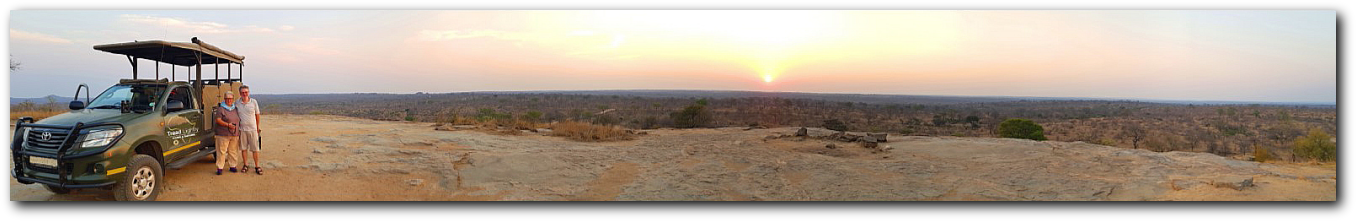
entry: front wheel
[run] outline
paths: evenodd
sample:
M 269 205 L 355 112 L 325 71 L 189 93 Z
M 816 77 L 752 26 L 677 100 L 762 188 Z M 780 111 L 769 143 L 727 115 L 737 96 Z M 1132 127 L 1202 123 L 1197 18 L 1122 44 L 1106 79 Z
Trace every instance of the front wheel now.
M 161 181 L 163 181 L 163 171 L 158 161 L 154 158 L 148 155 L 138 154 L 131 159 L 127 171 L 128 173 L 114 186 L 113 191 L 115 199 L 119 201 L 154 201 L 162 189 Z

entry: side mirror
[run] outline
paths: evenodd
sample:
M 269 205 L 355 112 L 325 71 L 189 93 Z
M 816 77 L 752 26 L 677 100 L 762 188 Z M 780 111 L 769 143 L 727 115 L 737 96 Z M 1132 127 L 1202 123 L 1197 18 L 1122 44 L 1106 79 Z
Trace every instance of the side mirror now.
M 74 110 L 84 109 L 86 106 L 85 102 L 82 102 L 78 101 L 79 96 L 79 92 L 81 88 L 84 88 L 86 92 L 86 102 L 90 101 L 89 100 L 89 87 L 85 84 L 82 83 L 77 87 L 77 91 L 75 95 L 69 105 L 69 109 Z
M 179 111 L 184 109 L 184 105 L 182 101 L 174 100 L 173 101 L 169 101 L 167 104 L 167 112 L 172 112 Z
M 74 110 L 84 109 L 86 106 L 86 104 L 84 102 L 80 101 L 71 101 L 69 105 L 69 109 Z

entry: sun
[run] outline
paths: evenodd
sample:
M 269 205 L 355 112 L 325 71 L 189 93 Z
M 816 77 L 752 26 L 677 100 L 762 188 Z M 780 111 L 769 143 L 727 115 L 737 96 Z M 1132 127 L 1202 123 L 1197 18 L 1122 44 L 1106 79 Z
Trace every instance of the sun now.
M 762 78 L 765 83 L 771 83 L 773 80 L 773 76 L 770 74 L 763 74 Z

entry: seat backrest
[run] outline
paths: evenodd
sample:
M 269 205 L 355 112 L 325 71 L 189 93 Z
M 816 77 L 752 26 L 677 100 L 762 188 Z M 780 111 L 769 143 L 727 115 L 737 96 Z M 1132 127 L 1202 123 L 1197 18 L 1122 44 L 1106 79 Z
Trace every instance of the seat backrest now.
M 213 112 L 215 105 L 221 102 L 221 91 L 217 85 L 204 85 L 201 92 L 201 99 L 203 102 L 203 113 L 205 114 L 204 119 L 208 121 L 203 124 L 204 130 L 208 130 L 210 131 L 215 124 L 215 120 Z
M 206 116 L 204 119 L 208 120 L 208 123 L 204 124 L 204 130 L 211 130 L 216 120 L 213 114 L 214 107 L 225 100 L 222 97 L 226 91 L 230 91 L 235 94 L 237 98 L 240 97 L 238 87 L 244 83 L 238 82 L 232 82 L 228 83 L 224 82 L 220 82 L 216 85 L 204 85 L 202 93 L 202 98 L 204 106 L 202 108 Z

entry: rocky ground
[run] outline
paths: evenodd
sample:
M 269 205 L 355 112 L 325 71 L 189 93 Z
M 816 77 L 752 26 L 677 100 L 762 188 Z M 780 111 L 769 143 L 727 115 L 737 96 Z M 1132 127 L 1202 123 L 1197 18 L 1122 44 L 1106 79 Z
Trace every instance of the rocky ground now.
M 267 175 L 242 174 L 212 175 L 215 166 L 206 160 L 168 173 L 167 188 L 160 200 L 667 200 L 680 201 L 773 200 L 870 200 L 874 201 L 955 200 L 1052 200 L 1056 201 L 1149 200 L 1336 200 L 1336 165 L 1276 164 L 1232 160 L 1210 154 L 1177 152 L 1160 153 L 1080 143 L 987 138 L 890 136 L 876 148 L 866 148 L 857 143 L 818 138 L 833 132 L 810 127 L 807 138 L 794 136 L 799 128 L 653 129 L 633 140 L 613 142 L 579 142 L 532 133 L 521 135 L 494 135 L 474 130 L 437 131 L 428 123 L 393 122 L 320 115 L 265 115 L 263 166 Z M 89 191 L 54 196 L 37 185 L 20 185 L 11 178 L 11 200 L 107 200 L 107 192 Z

